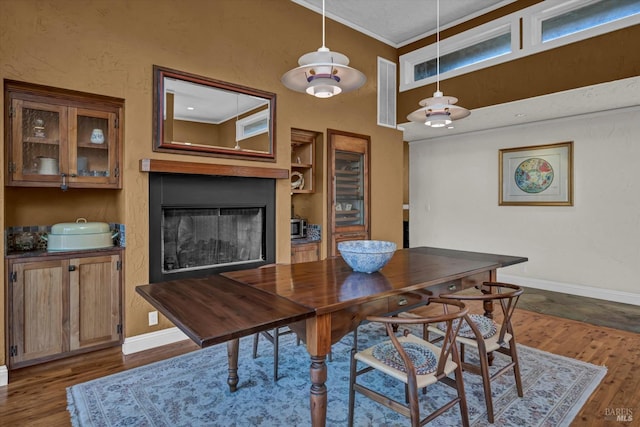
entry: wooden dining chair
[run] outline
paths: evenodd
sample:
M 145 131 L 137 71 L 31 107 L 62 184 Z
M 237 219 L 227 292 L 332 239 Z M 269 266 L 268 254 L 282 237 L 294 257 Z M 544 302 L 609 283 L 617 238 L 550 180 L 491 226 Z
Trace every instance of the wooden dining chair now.
M 273 375 L 274 381 L 278 380 L 279 343 L 280 337 L 294 333 L 287 325 L 283 327 L 275 328 L 269 331 L 265 331 L 254 334 L 253 347 L 253 358 L 255 359 L 257 356 L 259 339 L 261 335 L 273 345 Z M 299 344 L 299 339 L 297 339 L 297 344 Z
M 259 339 L 261 335 L 273 345 L 273 375 L 274 381 L 278 381 L 278 370 L 279 348 L 279 341 L 280 337 L 294 333 L 287 325 L 283 327 L 279 327 L 269 331 L 265 331 L 254 334 L 253 347 L 253 351 L 252 356 L 254 360 L 257 356 Z M 277 264 L 268 264 L 258 267 L 261 269 L 272 267 Z M 297 337 L 297 345 L 301 341 Z
M 254 360 L 257 356 L 259 339 L 261 335 L 273 345 L 273 375 L 274 381 L 278 381 L 279 342 L 280 337 L 290 334 L 296 333 L 287 326 L 283 326 L 269 331 L 264 331 L 254 334 L 253 347 L 253 351 L 252 356 Z M 258 268 L 265 268 L 274 266 L 277 264 L 267 264 Z M 296 345 L 300 345 L 300 337 L 296 335 Z M 329 356 L 329 361 L 332 361 L 332 354 L 330 351 Z
M 276 328 L 270 331 L 265 331 L 254 334 L 253 347 L 253 355 L 254 360 L 257 356 L 259 339 L 261 335 L 273 345 L 273 373 L 274 381 L 278 381 L 278 370 L 279 350 L 280 344 L 279 337 L 293 333 L 295 332 L 287 326 Z M 296 345 L 300 345 L 300 338 L 296 335 Z M 332 351 L 328 355 L 329 361 L 332 361 Z
M 382 323 L 385 327 L 389 339 L 363 350 L 357 350 L 357 329 L 354 333 L 354 346 L 351 353 L 348 426 L 353 426 L 354 416 L 355 396 L 357 392 L 409 418 L 413 427 L 424 425 L 459 404 L 462 426 L 469 426 L 469 420 L 460 360 L 455 340 L 461 325 L 460 319 L 469 311 L 461 301 L 434 298 L 429 301 L 429 305 L 441 304 L 443 313 L 425 317 L 389 317 L 367 316 L 366 321 Z M 456 389 L 455 397 L 421 419 L 419 389 L 440 382 Z M 401 402 L 384 394 L 387 389 L 379 388 L 375 390 L 356 380 L 360 377 L 374 370 L 379 371 L 405 384 L 405 401 Z M 423 327 L 426 323 L 445 323 L 445 333 L 440 348 L 412 333 L 402 327 L 416 326 Z M 395 327 L 401 332 L 402 336 L 396 336 Z M 358 363 L 366 365 L 358 371 Z M 454 379 L 448 376 L 453 373 Z M 425 393 L 421 398 L 427 398 Z
M 499 302 L 501 309 L 502 319 L 499 324 L 482 314 L 468 314 L 464 316 L 464 323 L 457 337 L 457 341 L 460 346 L 460 355 L 463 371 L 474 373 L 482 376 L 489 424 L 494 422 L 494 416 L 491 386 L 491 381 L 509 371 L 513 371 L 518 396 L 523 398 L 523 392 L 515 338 L 511 319 L 523 289 L 517 285 L 499 282 L 485 282 L 480 286 L 476 287 L 477 292 L 469 294 L 465 293 L 441 295 L 441 297 L 465 301 Z M 509 356 L 510 363 L 491 374 L 490 369 L 493 351 Z M 473 365 L 465 361 L 465 349 L 466 345 L 477 349 L 479 358 L 479 365 Z M 443 337 L 446 333 L 446 324 L 429 324 L 427 331 Z

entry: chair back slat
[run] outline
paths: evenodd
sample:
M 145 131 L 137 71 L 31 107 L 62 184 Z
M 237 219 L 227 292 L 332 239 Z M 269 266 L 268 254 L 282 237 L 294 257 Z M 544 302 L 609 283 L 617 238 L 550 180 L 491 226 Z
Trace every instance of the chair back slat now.
M 506 333 L 513 335 L 513 330 L 511 322 L 512 317 L 515 311 L 520 294 L 512 296 L 508 298 L 500 299 L 500 305 L 503 314 L 503 318 L 500 327 L 498 343 L 503 344 Z
M 505 335 L 508 333 L 513 336 L 513 331 L 511 319 L 516 307 L 520 296 L 523 292 L 522 288 L 513 284 L 501 282 L 485 282 L 475 287 L 483 293 L 470 295 L 464 294 L 447 294 L 440 297 L 447 298 L 463 301 L 498 301 L 502 311 L 503 317 L 499 330 L 498 343 L 503 344 Z M 478 328 L 467 318 L 467 322 L 474 332 L 476 336 L 482 336 Z

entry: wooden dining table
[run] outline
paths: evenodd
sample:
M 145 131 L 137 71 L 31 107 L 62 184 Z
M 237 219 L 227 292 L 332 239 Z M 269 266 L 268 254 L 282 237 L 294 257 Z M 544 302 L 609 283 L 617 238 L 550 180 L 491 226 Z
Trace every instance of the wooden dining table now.
M 528 261 L 526 257 L 502 255 L 426 247 L 397 250 L 381 271 L 370 274 L 355 272 L 339 257 L 298 264 L 280 264 L 254 269 L 233 271 L 198 279 L 188 279 L 138 286 L 136 291 L 166 316 L 201 347 L 227 342 L 229 369 L 228 383 L 232 391 L 236 390 L 238 382 L 238 338 L 286 324 L 305 342 L 310 358 L 310 408 L 311 426 L 326 426 L 327 396 L 327 368 L 325 360 L 333 344 L 352 331 L 369 315 L 393 315 L 428 303 L 429 298 L 473 287 L 485 281 L 497 281 L 497 269 Z M 485 315 L 491 316 L 493 306 L 486 305 Z

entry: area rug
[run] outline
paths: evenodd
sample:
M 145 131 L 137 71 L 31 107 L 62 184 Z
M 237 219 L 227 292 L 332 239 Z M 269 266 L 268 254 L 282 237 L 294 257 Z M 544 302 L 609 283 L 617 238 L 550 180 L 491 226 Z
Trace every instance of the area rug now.
M 251 336 L 240 341 L 239 387 L 236 393 L 230 393 L 226 383 L 227 373 L 226 345 L 219 345 L 73 386 L 67 389 L 68 407 L 73 426 L 309 426 L 309 357 L 303 345 L 296 346 L 294 336 L 281 337 L 279 381 L 273 382 L 273 347 L 261 339 L 258 358 L 251 359 Z M 524 392 L 523 399 L 517 396 L 512 375 L 506 374 L 492 383 L 495 411 L 495 426 L 568 426 L 605 375 L 606 368 L 563 357 L 520 345 L 519 352 Z M 328 361 L 328 393 L 327 426 L 347 426 L 348 398 L 349 354 L 354 335 L 348 335 L 332 347 L 332 361 Z M 356 395 L 355 426 L 407 426 L 407 419 L 360 395 Z M 488 426 L 481 377 L 465 372 L 464 380 L 472 426 Z M 421 411 L 428 411 L 451 395 L 453 389 L 438 384 L 430 387 L 423 401 Z M 400 383 L 375 372 L 369 379 L 369 386 L 384 388 L 387 393 L 392 392 L 402 401 L 404 389 Z M 360 348 L 384 339 L 384 330 L 377 325 L 369 324 L 361 327 L 358 338 Z M 453 426 L 461 424 L 457 406 L 436 419 L 430 426 Z M 499 369 L 507 360 L 505 355 L 495 354 L 494 369 Z M 471 362 L 474 354 L 468 348 L 467 357 Z

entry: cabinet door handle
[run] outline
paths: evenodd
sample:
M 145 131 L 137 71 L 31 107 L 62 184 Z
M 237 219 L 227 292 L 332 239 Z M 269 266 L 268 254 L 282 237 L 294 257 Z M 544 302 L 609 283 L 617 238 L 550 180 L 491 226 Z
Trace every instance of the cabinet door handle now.
M 74 265 L 69 265 L 68 270 L 69 271 L 74 271 L 76 270 L 76 266 Z
M 448 285 L 448 290 L 456 290 L 456 286 L 455 284 L 452 284 Z
M 408 300 L 404 297 L 401 297 L 398 301 L 398 306 L 403 306 L 408 304 Z

